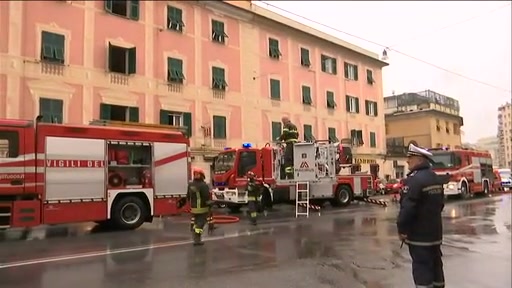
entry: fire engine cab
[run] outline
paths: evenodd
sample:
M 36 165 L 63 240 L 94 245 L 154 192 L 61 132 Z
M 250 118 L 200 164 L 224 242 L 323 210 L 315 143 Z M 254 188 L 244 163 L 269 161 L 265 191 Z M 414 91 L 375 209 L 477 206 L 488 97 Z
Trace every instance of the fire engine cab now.
M 40 123 L 37 117 L 36 121 L 14 120 L 0 120 L 0 228 L 37 226 L 43 224 L 57 224 L 77 222 L 90 222 L 107 223 L 119 228 L 134 229 L 156 216 L 177 214 L 183 205 L 190 172 L 188 158 L 189 140 L 175 127 L 164 125 L 156 125 L 107 121 L 93 121 L 90 126 L 67 125 Z
M 274 203 L 291 201 L 309 206 L 309 201 L 316 202 L 330 201 L 333 206 L 345 206 L 350 204 L 355 197 L 367 197 L 374 193 L 372 175 L 365 173 L 351 173 L 352 153 L 348 145 L 326 141 L 316 141 L 314 142 L 299 142 L 294 144 L 294 173 L 292 179 L 287 179 L 284 170 L 284 143 L 268 143 L 264 148 L 254 148 L 249 144 L 244 144 L 239 148 L 227 148 L 216 157 L 213 167 L 213 200 L 227 205 L 233 212 L 238 210 L 247 203 L 247 195 L 244 188 L 247 183 L 246 175 L 248 171 L 254 172 L 262 183 L 264 188 L 261 199 L 263 206 L 269 207 Z
M 433 154 L 432 160 L 432 168 L 437 174 L 444 175 L 448 174 L 450 178 L 449 183 L 444 185 L 444 194 L 447 196 L 456 195 L 462 198 L 468 198 L 475 194 L 488 194 L 493 186 L 493 176 L 492 158 L 489 152 L 476 150 L 467 148 L 458 148 L 450 150 L 449 148 L 436 148 L 428 150 Z

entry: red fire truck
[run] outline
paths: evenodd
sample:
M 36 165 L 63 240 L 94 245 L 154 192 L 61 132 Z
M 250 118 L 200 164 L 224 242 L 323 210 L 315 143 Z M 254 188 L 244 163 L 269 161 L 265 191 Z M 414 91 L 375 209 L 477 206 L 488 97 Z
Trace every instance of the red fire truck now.
M 492 157 L 488 151 L 482 151 L 466 148 L 448 149 L 450 148 L 435 148 L 429 150 L 433 155 L 433 162 L 432 166 L 434 171 L 438 174 L 443 175 L 448 174 L 450 177 L 450 182 L 444 185 L 444 192 L 446 196 L 456 195 L 464 199 L 470 197 L 475 194 L 488 194 L 493 186 L 493 176 Z
M 90 126 L 80 126 L 39 123 L 39 121 L 0 120 L 0 228 L 36 226 L 42 224 L 55 224 L 92 221 L 111 225 L 125 229 L 134 229 L 156 216 L 177 214 L 183 205 L 190 170 L 188 158 L 189 140 L 177 129 L 170 126 L 100 121 L 93 121 Z
M 299 142 L 294 145 L 294 179 L 286 179 L 284 171 L 284 150 L 282 144 L 278 143 L 268 144 L 262 148 L 253 148 L 251 144 L 245 143 L 239 148 L 227 148 L 216 157 L 213 167 L 213 199 L 217 202 L 226 204 L 232 212 L 238 211 L 243 205 L 247 204 L 247 196 L 244 188 L 247 182 L 246 175 L 248 171 L 254 172 L 263 183 L 262 204 L 267 207 L 280 202 L 297 201 L 298 190 L 303 190 L 299 186 L 304 185 L 308 188 L 307 197 L 313 204 L 329 200 L 333 206 L 347 206 L 357 197 L 366 197 L 374 194 L 372 175 L 364 173 L 354 173 L 350 171 L 352 159 L 351 148 L 347 145 L 325 141 L 316 141 L 314 142 Z

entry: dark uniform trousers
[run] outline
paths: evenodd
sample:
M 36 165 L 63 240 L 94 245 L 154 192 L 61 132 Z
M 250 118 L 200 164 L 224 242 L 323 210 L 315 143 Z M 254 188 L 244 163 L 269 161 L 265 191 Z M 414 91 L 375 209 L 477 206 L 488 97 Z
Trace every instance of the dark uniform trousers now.
M 249 180 L 249 182 L 247 186 L 248 206 L 248 210 L 250 218 L 251 223 L 256 226 L 257 221 L 259 202 L 260 192 L 260 188 L 255 182 L 254 184 L 254 180 Z
M 413 278 L 417 288 L 444 288 L 445 286 L 442 257 L 441 245 L 425 246 L 415 245 L 411 243 L 408 243 L 410 255 L 412 259 L 412 270 Z
M 294 154 L 294 143 L 296 142 L 290 141 L 288 142 L 286 142 L 286 144 L 284 154 L 285 173 L 288 174 L 293 174 Z

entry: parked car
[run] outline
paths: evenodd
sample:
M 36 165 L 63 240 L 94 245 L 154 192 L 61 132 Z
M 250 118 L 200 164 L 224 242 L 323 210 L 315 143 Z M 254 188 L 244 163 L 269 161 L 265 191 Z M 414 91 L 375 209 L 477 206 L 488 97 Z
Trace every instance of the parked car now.
M 403 186 L 403 180 L 394 179 L 390 179 L 385 185 L 384 192 L 385 190 L 385 194 L 395 194 L 400 192 Z

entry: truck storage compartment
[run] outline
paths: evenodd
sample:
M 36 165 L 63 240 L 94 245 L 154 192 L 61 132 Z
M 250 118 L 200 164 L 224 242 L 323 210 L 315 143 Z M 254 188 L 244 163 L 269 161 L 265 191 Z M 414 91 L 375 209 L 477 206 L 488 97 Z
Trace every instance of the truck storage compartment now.
M 11 227 L 29 227 L 36 226 L 41 224 L 41 205 L 40 201 L 34 200 L 28 200 L 26 201 L 16 201 L 12 202 L 12 208 Z

